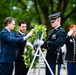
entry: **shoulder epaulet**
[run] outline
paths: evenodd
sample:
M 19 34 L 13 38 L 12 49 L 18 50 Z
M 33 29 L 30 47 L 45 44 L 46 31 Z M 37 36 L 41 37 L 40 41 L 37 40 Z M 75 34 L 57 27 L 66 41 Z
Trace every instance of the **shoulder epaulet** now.
M 63 29 L 61 26 L 60 29 Z
M 61 32 L 65 32 L 65 31 L 61 26 L 60 30 Z

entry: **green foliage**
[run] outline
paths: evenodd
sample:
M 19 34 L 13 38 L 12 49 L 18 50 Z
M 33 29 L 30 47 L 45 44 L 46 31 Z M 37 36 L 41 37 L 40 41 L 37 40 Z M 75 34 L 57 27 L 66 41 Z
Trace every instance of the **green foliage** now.
M 47 0 L 49 1 L 45 0 L 7 0 L 9 1 L 5 0 L 2 0 L 0 3 L 0 19 L 1 17 L 0 22 L 1 25 L 0 26 L 0 31 L 2 30 L 3 26 L 3 22 L 6 17 L 11 16 L 15 18 L 16 20 L 16 26 L 15 30 L 17 30 L 17 25 L 20 20 L 25 20 L 29 26 L 28 27 L 29 31 L 35 24 L 45 24 L 48 30 L 49 29 L 50 31 L 51 27 L 49 22 L 48 15 L 50 15 L 52 13 L 60 11 L 61 13 L 62 11 L 62 17 L 63 21 L 62 19 L 62 24 L 65 29 L 67 29 L 67 27 L 71 24 L 76 23 L 75 19 L 75 15 L 76 11 L 75 12 L 76 8 L 75 10 L 73 10 L 76 6 L 76 1 L 74 0 L 66 0 L 68 1 L 64 0 Z
M 33 48 L 30 46 L 32 45 L 33 46 L 35 45 L 36 41 L 40 38 L 41 38 L 41 37 L 43 33 L 43 39 L 47 38 L 46 37 L 46 30 L 45 26 L 41 25 L 36 25 L 35 30 L 34 28 L 33 35 L 27 40 L 32 44 L 30 45 L 27 45 L 26 43 L 25 50 L 23 56 L 24 57 L 24 61 L 27 67 L 30 67 L 30 65 L 32 61 L 35 54 L 36 50 L 34 50 L 34 46 Z M 37 67 L 36 66 L 38 62 L 38 57 L 37 57 L 34 63 L 33 67 Z
M 1 31 L 3 27 L 3 23 L 5 18 L 10 15 L 9 11 L 10 13 L 10 0 L 8 0 L 8 3 L 7 0 L 3 0 L 1 1 L 0 2 L 0 25 L 1 23 L 0 27 L 0 31 Z
M 41 37 L 41 36 L 43 32 L 44 39 L 46 39 L 46 29 L 44 25 L 36 25 L 34 30 L 33 33 L 32 37 L 27 40 L 32 43 L 33 45 L 34 43 L 34 41 Z

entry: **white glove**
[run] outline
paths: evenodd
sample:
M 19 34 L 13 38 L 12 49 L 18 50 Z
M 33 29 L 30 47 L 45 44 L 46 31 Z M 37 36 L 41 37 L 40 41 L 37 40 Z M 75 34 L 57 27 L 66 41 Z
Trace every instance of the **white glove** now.
M 63 54 L 64 52 L 66 55 L 67 48 L 65 43 L 61 48 Z
M 45 41 L 41 40 L 38 39 L 36 43 L 36 44 L 40 46 L 44 44 L 44 42 Z
M 70 36 L 71 36 L 73 32 L 74 31 L 70 30 L 67 35 Z

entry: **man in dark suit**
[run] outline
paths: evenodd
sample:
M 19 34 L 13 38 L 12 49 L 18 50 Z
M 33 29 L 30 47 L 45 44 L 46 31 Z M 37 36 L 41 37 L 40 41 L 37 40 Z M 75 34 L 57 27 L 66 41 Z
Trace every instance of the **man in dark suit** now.
M 24 65 L 23 57 L 22 57 L 26 43 L 26 41 L 22 42 L 24 43 L 18 43 L 17 46 L 16 56 L 15 63 L 15 75 L 26 75 L 28 70 L 28 67 L 27 69 L 25 63 Z M 25 36 L 25 31 L 26 33 L 27 26 L 25 21 L 20 21 L 18 25 L 19 30 L 17 34 L 18 34 L 17 37 L 20 37 Z
M 53 14 L 49 16 L 51 24 L 51 25 L 53 28 L 49 33 L 48 37 L 46 41 L 42 41 L 40 40 L 38 44 L 41 45 L 42 45 L 42 47 L 47 49 L 47 51 L 46 58 L 54 74 L 55 75 L 60 75 L 60 70 L 62 62 L 62 53 L 60 48 L 64 45 L 66 37 L 65 31 L 61 26 L 60 22 L 61 22 L 60 12 Z M 46 67 L 46 75 L 52 75 L 49 70 L 47 66 Z
M 10 30 L 13 30 L 15 26 L 15 19 L 11 17 L 7 17 L 4 21 L 4 27 L 0 34 L 1 38 L 0 39 L 1 43 L 1 47 L 0 60 L 0 75 L 12 75 L 13 67 L 13 62 L 15 57 L 16 49 L 16 43 L 23 42 L 32 35 L 32 31 L 31 31 L 26 35 L 28 36 L 18 37 L 16 39 L 15 34 L 15 33 Z

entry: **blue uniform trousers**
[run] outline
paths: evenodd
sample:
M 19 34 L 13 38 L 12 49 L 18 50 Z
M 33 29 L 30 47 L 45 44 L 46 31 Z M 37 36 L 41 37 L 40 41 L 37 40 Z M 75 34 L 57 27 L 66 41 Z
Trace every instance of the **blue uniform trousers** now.
M 68 75 L 76 75 L 76 62 L 67 62 L 67 67 Z
M 13 68 L 13 64 L 7 63 L 0 63 L 0 75 L 12 75 Z
M 56 65 L 48 65 L 50 66 L 52 71 L 53 71 L 54 75 L 55 75 L 55 70 L 56 72 L 55 68 L 56 70 Z M 46 67 L 46 75 L 52 75 L 49 70 L 47 66 Z M 61 65 L 58 65 L 58 75 L 60 75 L 60 73 Z

